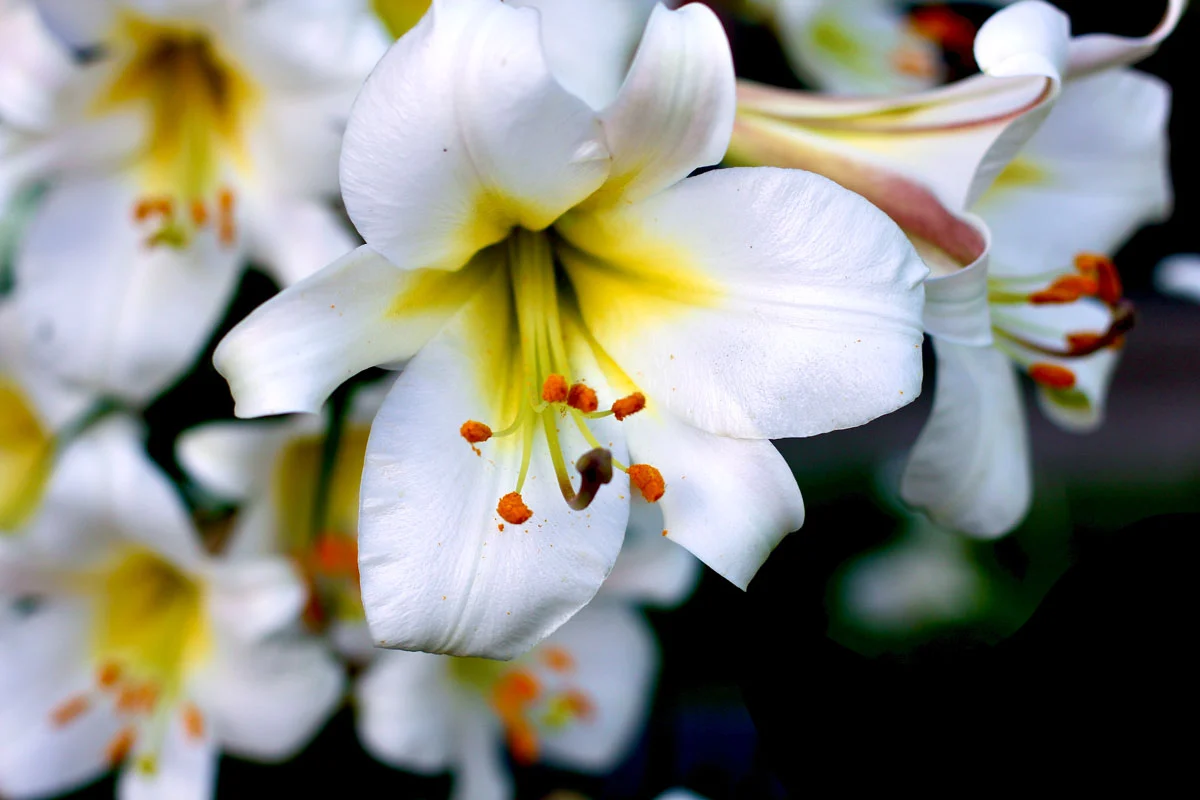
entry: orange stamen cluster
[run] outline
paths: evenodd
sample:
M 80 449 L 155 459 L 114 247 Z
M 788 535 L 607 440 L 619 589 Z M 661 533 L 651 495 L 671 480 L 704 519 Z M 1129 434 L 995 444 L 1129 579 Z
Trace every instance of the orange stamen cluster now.
M 522 524 L 530 519 L 533 513 L 525 504 L 520 494 L 514 491 L 502 496 L 497 507 L 497 512 L 506 522 L 516 525 Z
M 1116 267 L 1111 260 L 1100 254 L 1082 253 L 1077 255 L 1074 262 L 1076 273 L 1061 276 L 1045 288 L 1029 295 L 1028 301 L 1036 305 L 1045 304 L 1062 304 L 1075 302 L 1084 297 L 1095 297 L 1110 306 L 1115 306 L 1121 302 L 1123 294 L 1123 287 Z
M 193 198 L 187 208 L 186 215 L 178 210 L 176 199 L 170 196 L 155 196 L 139 198 L 134 204 L 133 213 L 134 220 L 140 224 L 152 223 L 156 226 L 144 242 L 147 247 L 152 248 L 164 245 L 179 248 L 187 246 L 194 232 L 208 227 L 215 216 L 218 241 L 224 247 L 232 247 L 236 240 L 235 197 L 231 189 L 223 188 L 217 192 L 214 214 L 203 199 Z
M 519 764 L 528 765 L 535 763 L 538 759 L 540 748 L 536 730 L 527 717 L 527 710 L 540 696 L 541 688 L 536 679 L 527 672 L 515 671 L 502 676 L 492 690 L 492 703 L 505 727 L 507 743 L 514 758 Z
M 634 464 L 629 467 L 628 472 L 631 483 L 639 490 L 646 501 L 653 503 L 660 499 L 665 491 L 665 482 L 660 472 L 654 467 L 647 464 Z

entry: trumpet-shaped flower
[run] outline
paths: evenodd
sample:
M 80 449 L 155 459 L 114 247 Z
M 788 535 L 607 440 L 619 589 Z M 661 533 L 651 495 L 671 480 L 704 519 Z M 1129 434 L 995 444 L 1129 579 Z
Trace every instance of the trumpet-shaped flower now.
M 0 665 L 0 790 L 6 798 L 36 797 L 65 791 L 120 767 L 119 797 L 203 798 L 212 794 L 218 749 L 265 761 L 286 758 L 307 741 L 341 697 L 341 671 L 316 643 L 303 641 L 287 632 L 303 604 L 303 588 L 286 562 L 270 559 L 217 559 L 204 553 L 174 490 L 141 451 L 132 422 L 117 418 L 96 424 L 63 453 L 40 511 L 21 540 L 6 540 L 0 554 L 0 638 L 5 656 Z
M 724 170 L 684 179 L 694 169 L 721 159 L 734 113 L 734 78 L 726 39 L 714 15 L 701 5 L 655 10 L 619 93 L 598 112 L 561 86 L 543 54 L 538 13 L 490 0 L 446 0 L 391 49 L 364 86 L 351 114 L 341 159 L 346 208 L 368 244 L 254 311 L 220 344 L 214 362 L 230 382 L 240 416 L 316 410 L 335 386 L 364 367 L 408 363 L 372 425 L 363 478 L 359 538 L 363 604 L 377 645 L 508 659 L 531 648 L 592 599 L 622 546 L 632 491 L 662 507 L 665 533 L 742 588 L 782 536 L 802 523 L 802 502 L 790 472 L 767 438 L 809 435 L 861 423 L 909 402 L 918 390 L 923 266 L 900 232 L 868 203 L 817 176 L 786 170 Z
M 629 752 L 647 717 L 659 657 L 651 629 L 639 613 L 622 605 L 597 600 L 527 654 L 511 662 L 382 650 L 356 686 L 359 735 L 367 751 L 385 763 L 417 772 L 452 771 L 454 800 L 506 800 L 515 794 L 503 757 L 503 745 L 517 764 L 545 763 L 557 767 L 593 773 L 611 772 Z
M 46 181 L 50 188 L 36 209 L 15 260 L 17 294 L 30 349 L 66 379 L 124 399 L 144 401 L 162 389 L 192 362 L 224 309 L 247 257 L 265 266 L 285 285 L 307 275 L 354 244 L 350 232 L 326 203 L 336 191 L 336 157 L 340 130 L 354 93 L 387 42 L 375 17 L 351 4 L 315 4 L 290 0 L 264 2 L 93 0 L 84 14 L 79 5 L 43 1 L 20 9 L 20 24 L 0 27 L 0 50 L 19 45 L 27 54 L 13 65 L 0 58 L 0 85 L 17 85 L 0 103 L 0 208 L 20 187 Z M 82 63 L 74 58 L 72 46 L 95 55 Z
M 933 414 L 916 445 L 903 479 L 903 496 L 945 526 L 983 537 L 1007 533 L 1026 515 L 1031 491 L 1027 435 L 1012 363 L 1020 367 L 1037 383 L 1042 407 L 1053 420 L 1070 429 L 1084 430 L 1097 425 L 1116 354 L 1133 318 L 1109 256 L 1135 228 L 1166 213 L 1170 200 L 1165 158 L 1166 89 L 1158 81 L 1118 68 L 1153 49 L 1171 30 L 1184 4 L 1175 0 L 1157 31 L 1140 41 L 1097 35 L 1070 38 L 1066 17 L 1043 3 L 1021 2 L 996 14 L 982 28 L 974 47 L 983 75 L 928 93 L 884 100 L 834 100 L 746 85 L 731 153 L 734 161 L 805 167 L 825 174 L 872 199 L 907 231 L 935 273 L 927 285 L 926 330 L 933 336 L 939 369 Z

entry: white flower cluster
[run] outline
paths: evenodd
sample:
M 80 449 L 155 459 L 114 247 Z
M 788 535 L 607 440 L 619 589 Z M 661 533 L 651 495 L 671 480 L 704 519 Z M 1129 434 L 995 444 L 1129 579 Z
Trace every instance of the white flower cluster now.
M 1028 513 L 1032 482 L 1018 371 L 1032 378 L 1049 418 L 1072 430 L 1094 427 L 1132 314 L 1110 256 L 1139 226 L 1167 215 L 1166 86 L 1127 68 L 1170 34 L 1186 3 L 1173 0 L 1160 27 L 1146 39 L 1071 35 L 1065 15 L 1039 0 L 1006 4 L 978 30 L 940 8 L 901 13 L 886 1 L 742 3 L 773 20 L 799 74 L 853 98 L 784 90 L 737 80 L 723 24 L 707 5 L 606 0 L 0 0 L 0 682 L 0 797 L 54 797 L 118 769 L 120 798 L 208 798 L 215 792 L 218 753 L 276 762 L 299 752 L 349 694 L 364 747 L 384 763 L 419 772 L 454 771 L 456 798 L 508 798 L 514 791 L 503 756 L 603 774 L 630 751 L 645 721 L 660 655 L 640 608 L 681 604 L 705 565 L 743 590 L 805 511 L 792 471 L 770 441 L 858 426 L 910 403 L 922 391 L 922 337 L 931 335 L 939 367 L 933 411 L 903 474 L 902 497 L 940 526 L 977 538 L 1005 535 Z M 232 327 L 214 353 L 242 417 L 294 415 L 261 423 L 220 420 L 185 431 L 175 448 L 189 487 L 236 510 L 222 525 L 208 522 L 146 451 L 145 408 L 192 370 L 219 329 L 249 265 L 265 271 L 284 289 Z M 971 51 L 983 73 L 943 87 L 939 51 Z M 396 371 L 391 379 L 334 390 L 372 366 Z

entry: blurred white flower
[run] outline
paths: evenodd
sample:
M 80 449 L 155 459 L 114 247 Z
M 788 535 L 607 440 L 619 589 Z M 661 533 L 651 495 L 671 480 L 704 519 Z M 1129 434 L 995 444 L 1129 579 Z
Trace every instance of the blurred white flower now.
M 43 181 L 50 186 L 29 225 L 15 261 L 17 295 L 31 352 L 69 380 L 137 403 L 149 399 L 191 364 L 223 311 L 247 257 L 264 266 L 285 285 L 303 277 L 353 245 L 353 237 L 329 204 L 337 189 L 336 157 L 342 125 L 356 91 L 387 43 L 380 25 L 364 7 L 306 0 L 269 0 L 253 3 L 218 0 L 93 0 L 85 5 L 42 0 L 32 3 L 48 22 L 42 27 L 31 4 L 19 3 L 0 28 L 0 52 L 20 46 L 21 59 L 0 58 L 0 86 L 16 86 L 0 104 L 0 208 L 20 187 Z M 68 43 L 89 56 L 77 59 Z
M 1166 257 L 1157 265 L 1154 275 L 1154 283 L 1159 292 L 1185 299 L 1200 302 L 1200 255 L 1191 253 L 1180 253 Z
M 231 384 L 240 417 L 318 409 L 335 385 L 370 365 L 408 363 L 375 420 L 367 447 L 359 531 L 364 605 L 377 645 L 507 659 L 528 650 L 592 599 L 620 552 L 633 488 L 662 507 L 666 534 L 743 588 L 781 537 L 802 523 L 803 505 L 792 474 L 767 438 L 808 435 L 862 423 L 911 401 L 919 387 L 921 281 L 926 271 L 897 228 L 862 199 L 808 173 L 780 170 L 723 170 L 684 180 L 695 168 L 720 160 L 733 122 L 734 81 L 727 41 L 714 15 L 698 3 L 674 12 L 656 7 L 620 92 L 600 114 L 558 84 L 543 54 L 538 14 L 491 0 L 446 0 L 390 50 L 366 84 L 350 116 L 342 160 L 342 184 L 348 211 L 368 244 L 254 311 L 220 344 L 214 361 Z M 568 453 L 583 474 L 577 490 L 567 466 Z
M 891 215 L 910 235 L 934 273 L 927 283 L 925 328 L 933 337 L 939 368 L 933 414 L 915 447 L 901 487 L 905 498 L 946 527 L 989 538 L 1015 528 L 1029 508 L 1031 485 L 1026 426 L 1012 364 L 1019 366 L 1038 384 L 1041 405 L 1051 419 L 1069 429 L 1082 430 L 1096 426 L 1123 335 L 1133 320 L 1115 268 L 1107 258 L 1134 229 L 1167 213 L 1170 191 L 1165 155 L 1168 94 L 1161 82 L 1119 68 L 1149 53 L 1172 30 L 1185 3 L 1173 0 L 1161 25 L 1144 40 L 1095 35 L 1070 38 L 1067 18 L 1043 2 L 1020 2 L 990 17 L 975 41 L 975 54 L 984 74 L 938 90 L 886 100 L 837 100 L 751 85 L 743 86 L 731 154 L 734 161 L 812 168 L 865 195 Z
M 303 640 L 290 632 L 303 600 L 303 588 L 286 562 L 275 559 L 215 558 L 206 554 L 173 488 L 142 452 L 137 428 L 130 420 L 111 416 L 89 429 L 62 454 L 38 513 L 22 538 L 0 541 L 0 791 L 8 799 L 66 792 L 118 766 L 120 798 L 203 798 L 212 795 L 219 749 L 262 761 L 287 758 L 307 742 L 341 697 L 342 672 L 316 642 Z
M 647 718 L 659 655 L 649 626 L 638 612 L 619 604 L 598 601 L 586 607 L 531 652 L 511 662 L 383 650 L 356 686 L 359 735 L 368 751 L 383 762 L 415 772 L 454 772 L 454 800 L 505 800 L 515 795 L 503 758 L 502 743 L 518 764 L 543 763 L 566 769 L 601 774 L 612 771 L 630 751 Z

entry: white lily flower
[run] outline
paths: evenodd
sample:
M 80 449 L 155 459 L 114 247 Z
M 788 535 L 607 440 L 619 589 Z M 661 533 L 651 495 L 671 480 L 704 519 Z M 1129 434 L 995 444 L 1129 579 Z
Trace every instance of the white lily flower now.
M 173 488 L 142 452 L 137 429 L 128 419 L 109 418 L 88 429 L 63 455 L 47 490 L 47 499 L 24 538 L 0 542 L 0 640 L 4 654 L 0 670 L 0 793 L 9 798 L 37 797 L 69 790 L 120 767 L 119 798 L 204 798 L 212 795 L 218 750 L 267 761 L 287 758 L 307 742 L 341 698 L 342 672 L 317 643 L 300 639 L 288 632 L 303 603 L 304 589 L 287 563 L 274 559 L 216 559 L 205 554 Z
M 450 771 L 454 774 L 453 800 L 506 800 L 515 794 L 502 754 L 504 744 L 517 764 L 545 763 L 560 768 L 603 774 L 618 765 L 634 744 L 647 718 L 659 656 L 652 632 L 639 613 L 622 605 L 597 602 L 587 607 L 529 653 L 511 662 L 382 650 L 356 686 L 359 736 L 368 752 L 385 763 L 419 773 Z
M 382 28 L 368 11 L 346 4 L 283 0 L 251 3 L 222 0 L 92 0 L 87 4 L 36 2 L 50 26 L 38 28 L 33 9 L 21 6 L 20 31 L 0 30 L 0 44 L 17 39 L 28 53 L 12 70 L 0 58 L 0 86 L 16 83 L 19 91 L 0 102 L 0 206 L 21 187 L 44 180 L 50 188 L 31 221 L 15 261 L 17 294 L 31 351 L 70 381 L 137 403 L 149 399 L 191 364 L 224 310 L 247 258 L 266 267 L 284 285 L 299 280 L 355 244 L 353 236 L 332 208 L 340 130 L 355 92 L 387 43 Z M 74 61 L 71 49 L 51 31 L 98 55 L 83 62 Z
M 1020 2 L 996 14 L 981 29 L 974 48 L 984 74 L 936 91 L 885 100 L 835 100 L 747 85 L 731 151 L 734 161 L 804 167 L 824 173 L 874 201 L 907 230 L 935 273 L 927 284 L 926 329 L 933 337 L 939 368 L 933 414 L 916 445 L 903 479 L 902 494 L 941 525 L 985 538 L 1002 535 L 1017 525 L 1029 509 L 1031 485 L 1027 434 L 1013 362 L 1038 383 L 1041 406 L 1056 423 L 1077 431 L 1096 426 L 1121 339 L 1132 319 L 1109 255 L 1135 228 L 1167 213 L 1170 181 L 1165 166 L 1165 120 L 1168 96 L 1160 82 L 1119 69 L 1101 70 L 1104 63 L 1117 67 L 1150 50 L 1170 31 L 1184 3 L 1174 0 L 1162 25 L 1144 40 L 1097 36 L 1070 38 L 1067 18 L 1043 2 Z
M 62 385 L 29 359 L 19 346 L 15 320 L 9 303 L 0 303 L 0 534 L 17 530 L 35 514 L 43 500 L 63 434 L 69 434 L 84 418 L 89 398 Z
M 803 505 L 790 471 L 767 438 L 810 435 L 862 423 L 909 402 L 918 391 L 923 267 L 900 232 L 868 203 L 817 176 L 785 170 L 723 170 L 683 180 L 695 168 L 718 161 L 726 148 L 734 110 L 734 78 L 727 41 L 715 16 L 701 5 L 655 10 L 618 96 L 599 113 L 558 84 L 542 51 L 538 13 L 492 0 L 445 0 L 390 50 L 367 82 L 352 111 L 342 155 L 343 199 L 366 245 L 270 301 L 243 321 L 219 346 L 214 363 L 230 381 L 240 417 L 317 409 L 338 383 L 368 366 L 407 363 L 372 427 L 364 470 L 359 533 L 364 604 L 376 645 L 507 659 L 530 649 L 591 599 L 614 564 L 627 526 L 631 487 L 662 506 L 667 535 L 742 588 L 782 536 L 802 523 Z M 577 458 L 583 477 L 576 489 L 566 463 Z
M 1156 288 L 1162 293 L 1189 300 L 1200 302 L 1200 255 L 1189 253 L 1179 253 L 1164 258 L 1156 267 L 1154 278 Z

